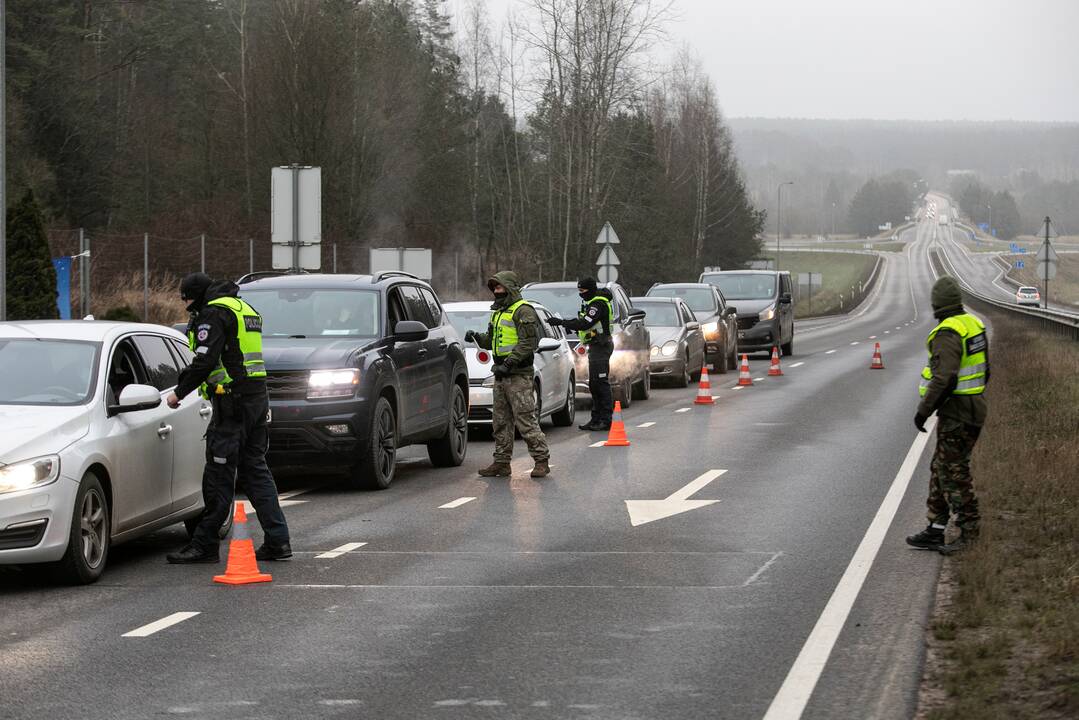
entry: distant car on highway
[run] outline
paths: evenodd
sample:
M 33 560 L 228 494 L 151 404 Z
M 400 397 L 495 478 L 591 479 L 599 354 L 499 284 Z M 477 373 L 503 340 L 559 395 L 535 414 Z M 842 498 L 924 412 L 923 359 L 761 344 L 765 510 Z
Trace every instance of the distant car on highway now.
M 678 387 L 686 387 L 691 380 L 699 379 L 705 363 L 705 341 L 700 324 L 687 304 L 678 297 L 633 297 L 634 306 L 645 311 L 645 324 L 648 328 L 653 343 L 650 352 L 650 370 L 654 381 L 662 379 L 670 380 Z
M 394 478 L 398 448 L 423 443 L 434 466 L 459 466 L 467 452 L 468 373 L 461 340 L 429 284 L 408 273 L 388 271 L 374 275 L 257 273 L 240 279 L 240 295 L 263 316 L 263 349 L 272 416 L 268 460 L 275 466 L 326 466 L 347 468 L 352 486 L 373 489 L 387 488 Z
M 773 346 L 779 346 L 784 356 L 793 354 L 794 312 L 790 272 L 783 271 L 758 270 L 737 270 L 701 274 L 700 281 L 716 285 L 726 299 L 738 308 L 738 343 L 740 351 L 751 352 L 770 351 Z
M 618 283 L 604 283 L 599 286 L 610 293 L 614 318 L 611 330 L 615 349 L 610 361 L 610 378 L 616 400 L 620 400 L 623 407 L 628 407 L 634 399 L 645 400 L 650 396 L 651 378 L 649 361 L 651 345 L 649 332 L 644 323 L 645 314 L 632 306 L 627 292 Z M 541 304 L 563 318 L 576 318 L 581 307 L 576 282 L 527 283 L 522 289 L 522 295 L 531 301 Z M 576 335 L 570 334 L 566 341 L 575 352 L 577 390 L 587 394 L 588 365 L 586 349 L 580 345 Z
M 181 334 L 163 326 L 99 321 L 0 322 L 0 501 L 0 564 L 44 564 L 57 579 L 74 584 L 95 582 L 105 570 L 111 547 L 183 520 L 192 532 L 203 509 L 204 436 L 212 413 L 210 404 L 192 393 L 173 411 L 163 401 L 193 356 Z M 231 518 L 221 530 L 227 534 Z
M 540 418 L 550 416 L 556 426 L 571 426 L 575 418 L 576 370 L 572 352 L 562 328 L 549 326 L 546 322 L 553 314 L 541 305 L 533 304 L 539 318 L 543 335 L 539 342 L 539 349 L 534 358 L 534 383 Z M 470 391 L 468 421 L 470 425 L 491 425 L 492 419 L 494 378 L 492 371 L 494 362 L 490 351 L 479 348 L 473 344 L 465 344 L 464 351 L 468 366 Z M 486 334 L 492 313 L 490 302 L 448 302 L 444 307 L 450 322 L 462 338 L 469 330 Z
M 1036 287 L 1024 286 L 1019 288 L 1016 293 L 1016 300 L 1017 304 L 1021 305 L 1040 306 L 1040 293 Z
M 707 283 L 670 283 L 653 285 L 647 293 L 647 297 L 676 297 L 685 301 L 700 324 L 706 344 L 706 362 L 721 374 L 737 367 L 738 341 L 737 318 L 737 308 L 730 306 L 717 286 Z

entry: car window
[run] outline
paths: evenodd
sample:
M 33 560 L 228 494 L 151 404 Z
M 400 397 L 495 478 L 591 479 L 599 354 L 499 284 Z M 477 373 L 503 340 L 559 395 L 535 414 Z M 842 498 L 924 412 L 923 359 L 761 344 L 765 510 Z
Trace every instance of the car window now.
M 718 288 L 714 288 L 715 293 L 717 302 L 718 309 L 721 314 L 724 309 L 725 310 L 727 306 L 726 299 Z
M 398 288 L 392 288 L 388 294 L 388 334 L 394 333 L 397 324 L 402 321 L 407 319 L 407 314 Z
M 409 319 L 423 323 L 428 328 L 432 328 L 437 326 L 432 317 L 430 309 L 426 301 L 421 294 L 419 287 L 407 285 L 397 287 L 402 299 Z
M 428 306 L 434 324 L 430 327 L 435 327 L 441 325 L 443 320 L 443 310 L 438 300 L 432 291 L 426 288 L 420 288 L 421 295 Z
M 175 340 L 170 340 L 169 342 L 178 365 L 182 369 L 188 367 L 194 359 L 195 355 L 187 345 Z
M 628 312 L 629 304 L 628 299 L 625 293 L 621 288 L 615 287 L 613 291 L 615 302 L 615 320 L 622 321 L 628 317 Z
M 787 275 L 782 275 L 781 278 L 781 293 L 791 294 L 790 277 Z
M 24 338 L 0 338 L 0 402 L 5 405 L 74 405 L 84 403 L 92 397 L 96 383 L 100 344 L 62 339 Z
M 549 316 L 545 311 L 536 310 L 538 311 L 536 313 L 539 319 L 539 338 L 555 338 L 559 337 L 555 333 L 555 329 L 548 325 L 547 321 Z
M 692 313 L 686 305 L 680 303 L 680 309 L 684 324 L 695 321 L 695 318 Z
M 146 369 L 149 384 L 162 391 L 177 386 L 179 371 L 172 354 L 167 347 L 165 339 L 158 336 L 146 335 L 136 335 L 132 338 L 138 349 Z
M 109 404 L 116 404 L 123 389 L 132 384 L 149 384 L 147 380 L 146 371 L 129 339 L 125 338 L 116 345 L 110 360 L 107 382 L 107 392 Z
M 245 289 L 244 298 L 259 311 L 264 323 L 262 333 L 264 338 L 281 337 L 303 338 L 320 336 L 377 337 L 379 330 L 380 309 L 379 294 L 375 291 L 332 288 L 299 287 L 274 289 L 266 288 Z

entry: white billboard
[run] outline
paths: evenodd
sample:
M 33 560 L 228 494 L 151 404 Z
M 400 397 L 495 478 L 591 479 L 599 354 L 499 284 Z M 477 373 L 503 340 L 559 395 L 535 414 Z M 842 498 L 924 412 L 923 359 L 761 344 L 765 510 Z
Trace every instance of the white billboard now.
M 274 269 L 294 269 L 294 240 L 299 242 L 299 260 L 297 269 L 321 270 L 321 168 L 308 166 L 281 166 L 272 168 L 271 187 L 271 239 L 273 247 L 272 265 Z M 294 206 L 298 203 L 298 217 Z M 294 182 L 298 182 L 298 187 L 294 187 Z
M 370 248 L 370 274 L 375 275 L 380 272 L 389 271 L 403 271 L 428 281 L 432 280 L 432 250 L 424 248 Z

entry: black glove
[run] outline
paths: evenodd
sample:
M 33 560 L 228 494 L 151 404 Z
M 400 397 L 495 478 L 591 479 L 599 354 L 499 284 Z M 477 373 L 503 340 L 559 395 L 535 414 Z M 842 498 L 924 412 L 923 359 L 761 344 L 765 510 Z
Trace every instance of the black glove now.
M 925 427 L 925 423 L 928 419 L 928 416 L 921 414 L 919 411 L 914 418 L 914 424 L 917 429 L 921 432 L 927 432 Z
M 476 338 L 476 334 L 473 330 L 468 330 L 464 335 L 464 342 L 475 342 Z
M 562 318 L 556 316 L 552 316 L 548 321 L 549 325 L 554 327 L 563 326 L 565 322 Z
M 493 365 L 493 374 L 497 381 L 504 379 L 510 375 L 510 368 L 506 364 L 501 363 Z

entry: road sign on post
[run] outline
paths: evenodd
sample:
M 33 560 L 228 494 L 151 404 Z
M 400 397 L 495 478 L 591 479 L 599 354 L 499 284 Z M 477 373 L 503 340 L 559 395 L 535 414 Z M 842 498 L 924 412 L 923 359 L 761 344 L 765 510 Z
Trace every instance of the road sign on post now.
M 597 238 L 596 243 L 603 246 L 596 262 L 598 267 L 597 276 L 598 281 L 604 283 L 617 281 L 619 274 L 616 266 L 621 264 L 619 259 L 612 246 L 621 243 L 614 229 L 609 222 L 606 221 Z
M 429 282 L 432 278 L 432 250 L 425 248 L 405 248 L 371 248 L 369 257 L 370 261 L 370 273 L 374 275 L 380 272 L 389 271 L 400 271 L 407 272 Z
M 271 214 L 272 268 L 293 271 L 321 269 L 321 167 L 294 165 L 273 167 L 271 181 Z
M 602 283 L 613 282 L 617 282 L 619 275 L 617 268 L 609 265 L 599 267 L 597 280 Z
M 1050 239 L 1052 230 L 1050 217 L 1046 216 L 1044 222 L 1044 244 L 1040 247 L 1036 257 L 1038 265 L 1038 277 L 1042 278 L 1044 287 L 1043 296 L 1043 308 L 1048 308 L 1048 281 L 1055 278 L 1058 258 L 1057 254 L 1050 244 Z

